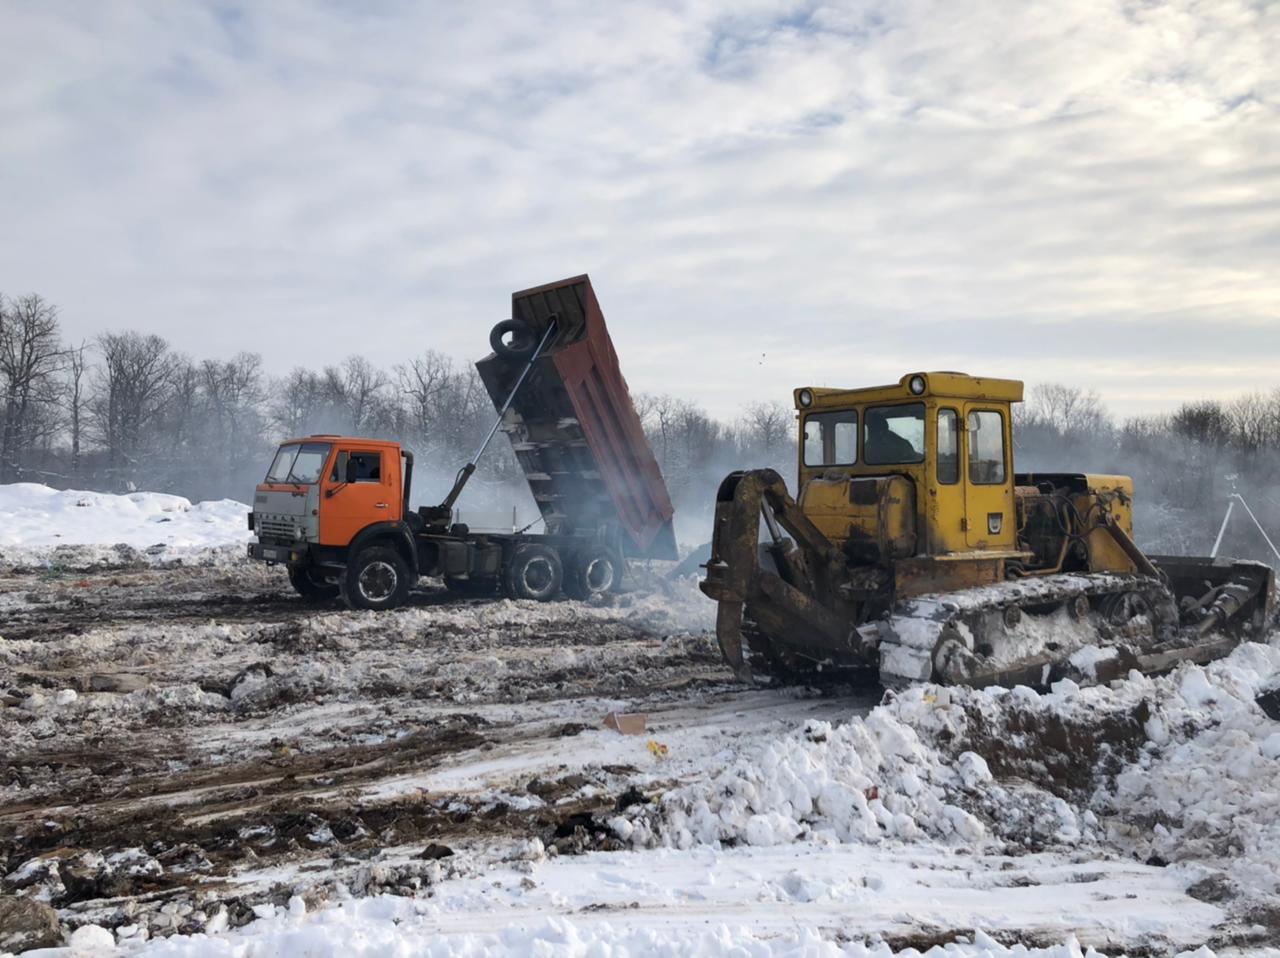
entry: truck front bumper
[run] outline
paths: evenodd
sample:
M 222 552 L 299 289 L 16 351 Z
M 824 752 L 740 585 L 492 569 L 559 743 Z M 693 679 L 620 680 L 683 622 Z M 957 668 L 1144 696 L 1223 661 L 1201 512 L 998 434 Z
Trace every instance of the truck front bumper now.
M 308 554 L 307 544 L 297 543 L 290 545 L 281 545 L 268 543 L 254 542 L 247 545 L 247 553 L 250 558 L 271 563 L 294 563 L 304 561 Z

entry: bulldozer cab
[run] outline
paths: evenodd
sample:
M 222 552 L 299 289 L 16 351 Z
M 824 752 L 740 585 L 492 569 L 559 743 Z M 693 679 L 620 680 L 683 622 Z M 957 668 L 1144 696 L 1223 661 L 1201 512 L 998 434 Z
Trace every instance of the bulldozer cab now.
M 870 561 L 976 552 L 997 553 L 1016 551 L 1016 526 L 1010 416 L 1012 403 L 1022 400 L 1022 382 L 937 372 L 908 374 L 894 385 L 849 390 L 800 388 L 793 394 L 800 421 L 798 484 L 800 508 L 827 537 L 857 557 Z
M 1135 669 L 1163 671 L 1182 661 L 1211 661 L 1273 622 L 1273 571 L 1263 563 L 1217 559 L 1173 559 L 1145 556 L 1132 537 L 1132 480 L 1125 476 L 1066 473 L 1013 473 L 1010 412 L 1023 395 L 1022 382 L 937 372 L 909 374 L 893 385 L 851 390 L 803 388 L 794 392 L 799 421 L 798 496 L 792 498 L 782 477 L 772 468 L 731 472 L 717 490 L 712 547 L 700 589 L 718 603 L 716 633 L 724 659 L 740 680 L 752 680 L 752 661 L 774 676 L 811 675 L 833 668 L 877 669 L 884 685 L 930 680 L 975 685 L 1047 685 L 1059 677 L 1093 681 Z M 1078 666 L 1073 655 L 1088 646 L 1099 646 L 1088 667 Z

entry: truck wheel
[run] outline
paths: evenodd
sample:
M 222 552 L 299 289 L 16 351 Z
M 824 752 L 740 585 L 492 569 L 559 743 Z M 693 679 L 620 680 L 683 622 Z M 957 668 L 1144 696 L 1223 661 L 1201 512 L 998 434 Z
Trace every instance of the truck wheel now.
M 584 600 L 594 596 L 618 591 L 621 584 L 623 568 L 622 560 L 615 551 L 604 547 L 582 549 L 571 557 L 564 578 L 564 592 L 572 598 Z
M 349 607 L 356 609 L 387 610 L 405 604 L 410 590 L 410 572 L 404 560 L 394 548 L 382 546 L 371 546 L 360 551 L 346 567 L 342 576 L 341 585 L 342 596 Z
M 537 345 L 537 340 L 533 329 L 524 321 L 509 319 L 496 324 L 491 331 L 490 340 L 491 347 L 498 356 L 510 360 L 524 359 L 532 354 Z M 512 336 L 509 342 L 504 338 L 508 335 Z
M 448 591 L 461 596 L 470 597 L 486 597 L 495 595 L 498 590 L 498 580 L 494 577 L 469 578 L 446 576 L 443 581 Z
M 555 550 L 545 546 L 527 543 L 516 548 L 504 576 L 507 594 L 512 598 L 551 601 L 560 591 L 563 578 L 563 567 L 559 556 Z
M 310 567 L 299 565 L 289 565 L 288 574 L 291 585 L 300 596 L 311 601 L 327 601 L 337 598 L 339 594 L 339 586 L 334 583 L 327 582 Z

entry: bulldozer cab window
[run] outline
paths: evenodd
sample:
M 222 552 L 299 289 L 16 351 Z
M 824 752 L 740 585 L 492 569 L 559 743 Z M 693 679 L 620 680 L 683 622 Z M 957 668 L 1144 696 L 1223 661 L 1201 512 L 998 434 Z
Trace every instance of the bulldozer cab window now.
M 814 413 L 805 418 L 803 452 L 805 466 L 853 465 L 856 461 L 857 431 L 857 414 L 856 409 L 824 413 Z
M 974 484 L 993 485 L 1005 483 L 1006 467 L 1004 417 L 1000 412 L 993 410 L 974 410 L 969 413 L 967 421 L 969 482 Z
M 877 407 L 866 410 L 864 420 L 863 455 L 864 463 L 871 465 L 909 464 L 922 462 L 924 458 L 924 428 L 925 416 L 923 403 L 912 403 L 897 406 Z
M 331 482 L 381 482 L 381 454 L 376 452 L 352 452 L 344 450 L 338 453 L 331 476 Z
M 959 480 L 959 463 L 958 418 L 956 410 L 948 408 L 939 409 L 937 416 L 937 479 L 940 484 L 956 484 Z

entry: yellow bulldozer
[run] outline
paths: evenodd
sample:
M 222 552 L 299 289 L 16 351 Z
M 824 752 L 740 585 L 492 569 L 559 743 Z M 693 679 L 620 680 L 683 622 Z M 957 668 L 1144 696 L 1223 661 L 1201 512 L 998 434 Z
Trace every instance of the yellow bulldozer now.
M 1105 681 L 1134 669 L 1159 673 L 1183 661 L 1204 662 L 1222 656 L 1243 639 L 1264 634 L 1274 619 L 1274 572 L 1268 564 L 1243 560 L 1145 555 L 1133 540 L 1132 479 L 1110 475 L 1013 472 L 1012 406 L 1023 399 L 1023 383 L 950 372 L 910 373 L 893 385 L 856 389 L 801 388 L 793 392 L 799 425 L 797 496 L 792 499 L 780 474 L 770 469 L 736 472 L 724 479 L 717 492 L 712 551 L 700 589 L 718 603 L 717 636 L 725 661 L 743 681 L 763 672 L 783 681 L 871 668 L 886 686 L 925 681 L 951 684 L 1045 686 L 1064 677 L 1084 682 Z

